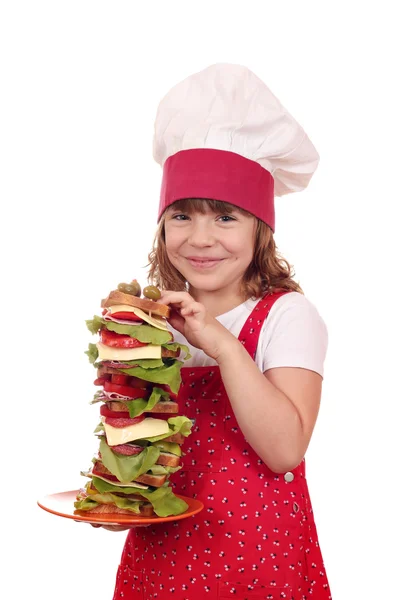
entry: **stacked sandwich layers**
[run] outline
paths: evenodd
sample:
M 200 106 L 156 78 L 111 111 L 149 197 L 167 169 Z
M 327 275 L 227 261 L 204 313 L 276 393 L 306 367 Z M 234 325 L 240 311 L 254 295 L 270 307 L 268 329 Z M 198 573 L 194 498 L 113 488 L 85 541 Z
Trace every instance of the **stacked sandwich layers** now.
M 182 350 L 186 353 L 185 359 L 189 358 L 188 347 L 173 342 L 173 334 L 167 330 L 166 319 L 169 315 L 169 307 L 153 300 L 115 290 L 102 303 L 103 313 L 86 322 L 89 330 L 100 337 L 97 344 L 89 344 L 88 357 L 97 369 L 97 378 L 94 383 L 102 388 L 95 394 L 92 403 L 100 403 L 100 423 L 94 432 L 100 439 L 99 451 L 90 470 L 81 474 L 91 478 L 85 488 L 79 491 L 75 505 L 77 510 L 99 513 L 121 513 L 160 517 L 180 514 L 187 509 L 187 504 L 173 493 L 169 478 L 175 472 L 181 468 L 182 445 L 192 426 L 192 422 L 184 416 L 178 414 L 177 396 L 181 382 L 180 371 L 183 362 L 178 359 Z

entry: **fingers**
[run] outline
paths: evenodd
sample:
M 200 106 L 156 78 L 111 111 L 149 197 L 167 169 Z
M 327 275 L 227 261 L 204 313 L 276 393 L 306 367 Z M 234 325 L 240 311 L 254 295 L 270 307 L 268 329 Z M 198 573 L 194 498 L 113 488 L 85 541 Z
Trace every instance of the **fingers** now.
M 181 316 L 185 316 L 198 314 L 205 310 L 202 304 L 195 301 L 193 297 L 187 292 L 164 291 L 159 301 L 164 304 L 171 305 L 176 308 L 177 312 L 179 312 Z
M 109 531 L 117 532 L 129 530 L 129 529 L 139 527 L 147 527 L 150 525 L 148 524 L 139 524 L 131 525 L 125 524 L 127 525 L 119 524 L 113 524 L 93 523 L 89 522 L 90 525 L 94 528 L 101 528 L 105 529 Z M 80 523 L 84 522 L 86 521 L 74 521 Z
M 95 527 L 101 527 L 109 531 L 116 532 L 126 531 L 132 528 L 141 527 L 145 527 L 150 526 L 146 524 L 142 525 L 115 525 L 111 524 L 109 525 L 91 524 Z
M 101 528 L 107 529 L 113 531 L 121 531 L 125 529 L 129 529 L 129 526 L 115 525 L 108 525 L 100 523 L 96 523 L 85 521 L 79 521 L 75 520 L 75 522 L 80 523 L 87 523 L 93 527 L 94 528 Z
M 115 532 L 118 532 L 128 530 L 130 529 L 130 526 L 124 525 L 103 525 L 102 527 L 107 530 Z
M 157 300 L 161 303 L 169 305 L 172 304 L 186 304 L 190 301 L 195 301 L 188 292 L 163 291 L 159 300 Z
M 199 303 L 193 301 L 192 303 L 187 305 L 186 307 L 181 309 L 181 315 L 182 317 L 186 316 L 199 314 L 203 312 L 204 312 L 204 306 Z

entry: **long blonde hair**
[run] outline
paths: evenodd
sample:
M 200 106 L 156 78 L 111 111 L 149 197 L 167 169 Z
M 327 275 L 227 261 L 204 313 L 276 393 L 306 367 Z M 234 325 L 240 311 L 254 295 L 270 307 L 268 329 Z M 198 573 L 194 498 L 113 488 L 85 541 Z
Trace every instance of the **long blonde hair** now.
M 271 228 L 258 218 L 257 223 L 252 261 L 243 276 L 240 291 L 245 299 L 262 297 L 265 293 L 281 290 L 295 291 L 304 294 L 299 284 L 293 280 L 294 273 L 293 268 L 286 259 L 281 256 L 277 249 Z M 167 255 L 165 239 L 165 212 L 161 218 L 154 239 L 152 249 L 148 256 L 149 262 L 146 266 L 150 266 L 148 277 L 149 283 L 160 288 L 175 291 L 187 291 L 187 282 L 181 274 L 171 263 Z M 216 200 L 200 199 L 184 199 L 174 202 L 174 207 L 188 214 L 195 212 L 205 213 L 207 207 L 215 213 L 222 215 L 231 214 L 234 209 L 245 215 L 250 216 L 248 212 L 229 203 Z

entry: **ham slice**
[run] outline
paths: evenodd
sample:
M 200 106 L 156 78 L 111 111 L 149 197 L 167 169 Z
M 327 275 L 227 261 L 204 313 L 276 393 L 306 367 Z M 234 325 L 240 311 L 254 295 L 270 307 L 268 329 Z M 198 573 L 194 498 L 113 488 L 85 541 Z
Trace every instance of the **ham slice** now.
M 121 361 L 122 362 L 114 361 L 102 361 L 102 366 L 118 369 L 122 369 L 135 368 L 136 365 L 127 364 Z

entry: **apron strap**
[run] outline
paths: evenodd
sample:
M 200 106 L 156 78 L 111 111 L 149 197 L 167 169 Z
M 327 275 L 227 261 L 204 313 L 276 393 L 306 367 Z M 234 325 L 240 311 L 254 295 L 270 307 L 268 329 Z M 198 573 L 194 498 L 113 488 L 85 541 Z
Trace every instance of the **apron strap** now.
M 263 324 L 267 317 L 274 303 L 282 296 L 291 291 L 289 290 L 283 290 L 265 294 L 258 302 L 244 324 L 238 338 L 254 361 L 255 358 L 259 337 Z

